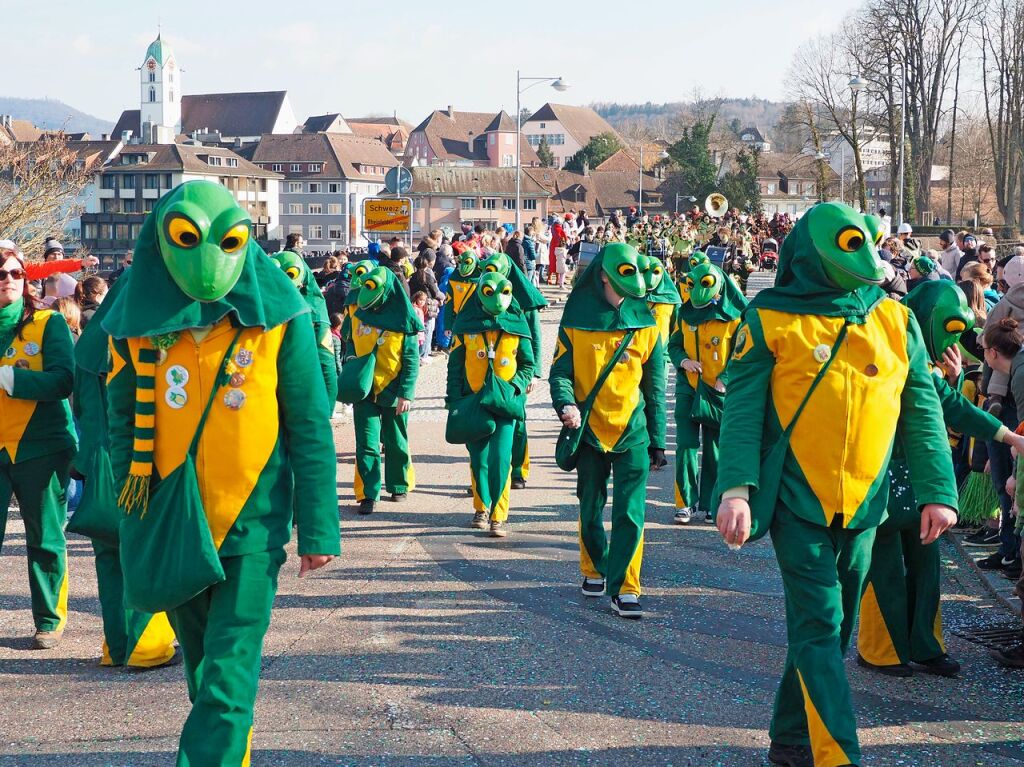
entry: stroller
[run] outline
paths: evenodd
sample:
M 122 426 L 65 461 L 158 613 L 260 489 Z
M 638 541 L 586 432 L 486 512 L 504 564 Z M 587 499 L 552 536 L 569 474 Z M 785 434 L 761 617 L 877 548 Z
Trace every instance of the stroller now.
M 761 253 L 759 261 L 759 265 L 762 270 L 776 272 L 778 264 L 778 244 L 776 240 L 769 238 L 764 240 L 761 246 Z

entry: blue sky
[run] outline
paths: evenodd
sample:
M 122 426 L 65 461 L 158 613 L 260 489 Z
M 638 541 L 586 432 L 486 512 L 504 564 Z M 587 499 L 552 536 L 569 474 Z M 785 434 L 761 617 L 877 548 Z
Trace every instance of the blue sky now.
M 215 12 L 224 4 L 198 0 L 103 2 L 0 0 L 0 11 L 8 23 L 0 82 L 0 96 L 57 98 L 98 117 L 114 120 L 123 108 L 138 107 L 138 72 L 146 46 L 156 36 L 158 21 L 179 62 L 185 93 L 287 89 L 300 123 L 307 115 L 336 111 L 352 116 L 393 112 L 415 124 L 435 108 L 515 111 L 515 69 L 526 75 L 562 75 L 573 87 L 563 94 L 539 85 L 524 95 L 524 105 L 535 109 L 547 100 L 581 105 L 595 101 L 656 102 L 686 100 L 698 86 L 707 95 L 784 97 L 785 74 L 795 47 L 811 36 L 833 30 L 859 0 L 833 0 L 828 4 L 799 0 L 653 0 L 646 2 L 551 3 L 525 0 L 507 5 L 517 10 L 519 21 L 507 25 L 482 3 L 465 0 L 414 0 L 313 2 L 309 0 L 247 0 L 231 18 Z

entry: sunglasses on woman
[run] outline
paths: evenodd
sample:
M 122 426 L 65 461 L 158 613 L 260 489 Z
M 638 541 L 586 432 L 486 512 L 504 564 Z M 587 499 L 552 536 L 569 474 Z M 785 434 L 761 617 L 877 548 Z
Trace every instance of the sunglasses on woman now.
M 0 269 L 0 281 L 6 280 L 9 277 L 14 280 L 19 280 L 25 278 L 25 271 L 19 268 L 15 268 L 10 270 Z

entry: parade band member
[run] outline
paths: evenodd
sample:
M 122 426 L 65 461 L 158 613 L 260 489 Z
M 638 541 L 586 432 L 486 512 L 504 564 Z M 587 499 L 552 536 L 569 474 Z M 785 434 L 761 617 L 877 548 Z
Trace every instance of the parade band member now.
M 510 281 L 513 291 L 513 297 L 530 329 L 530 337 L 534 360 L 533 373 L 534 379 L 541 377 L 540 363 L 542 351 L 540 312 L 547 305 L 547 301 L 506 253 L 497 252 L 480 261 L 479 266 L 481 273 L 494 271 L 500 273 Z M 529 478 L 530 463 L 526 417 L 516 422 L 513 440 L 512 469 L 512 489 L 524 489 Z M 528 384 L 526 394 L 532 392 L 535 383 L 532 379 Z
M 32 614 L 35 627 L 34 648 L 51 649 L 57 646 L 63 634 L 67 617 L 67 559 L 64 529 L 67 512 L 66 488 L 76 444 L 67 398 L 72 392 L 74 364 L 71 334 L 61 313 L 39 309 L 29 291 L 24 261 L 10 250 L 0 266 L 0 467 L 0 546 L 4 538 L 9 504 L 12 494 L 18 501 L 25 532 Z
M 110 370 L 109 338 L 101 325 L 117 296 L 129 283 L 128 279 L 116 281 L 74 348 L 75 366 L 73 408 L 79 430 L 79 450 L 74 462 L 83 479 L 85 491 L 69 527 L 88 518 L 106 521 L 105 529 L 91 535 L 103 629 L 101 665 L 143 670 L 175 665 L 181 661 L 181 654 L 174 649 L 174 634 L 165 612 L 154 614 L 126 608 L 124 597 L 124 575 L 119 552 L 118 528 L 121 512 L 117 505 L 109 454 L 110 446 L 106 383 Z
M 928 369 L 928 358 L 917 322 L 905 306 L 887 299 L 878 284 L 884 275 L 876 248 L 883 235 L 880 221 L 837 203 L 821 203 L 806 212 L 782 246 L 776 287 L 761 292 L 752 302 L 736 338 L 720 439 L 730 450 L 719 470 L 719 487 L 726 488 L 716 522 L 727 544 L 740 547 L 751 533 L 750 493 L 758 512 L 758 532 L 770 522 L 770 531 L 786 594 L 788 653 L 771 723 L 769 760 L 775 765 L 826 767 L 860 764 L 860 751 L 843 659 L 855 624 L 875 531 L 885 512 L 889 460 L 896 437 L 914 448 L 907 453 L 911 485 L 920 508 L 920 542 L 930 544 L 955 521 L 956 488 L 938 400 Z M 783 465 L 770 472 L 762 464 L 762 449 L 782 445 Z
M 612 608 L 620 617 L 639 618 L 643 614 L 639 600 L 647 479 L 651 464 L 663 465 L 665 442 L 665 350 L 654 320 L 646 304 L 646 287 L 641 274 L 637 250 L 623 243 L 606 244 L 580 277 L 566 303 L 549 378 L 553 407 L 567 429 L 585 429 L 577 456 L 577 494 L 580 504 L 580 564 L 583 577 L 582 594 L 596 598 L 606 593 L 612 596 Z M 603 520 L 610 477 L 613 481 L 611 541 L 607 540 Z M 580 407 L 593 394 L 593 406 L 587 416 Z M 600 389 L 594 387 L 605 371 L 609 371 Z M 620 346 L 624 347 L 617 362 L 613 363 Z
M 102 324 L 111 337 L 112 368 L 108 380 L 112 464 L 125 516 L 121 524 L 121 556 L 127 594 L 135 585 L 130 573 L 145 573 L 153 589 L 171 589 L 166 572 L 147 572 L 150 564 L 125 545 L 127 524 L 138 540 L 174 551 L 183 541 L 168 540 L 160 521 L 181 519 L 161 512 L 199 498 L 223 577 L 181 605 L 168 606 L 168 617 L 182 647 L 191 708 L 179 741 L 178 767 L 248 764 L 263 642 L 292 525 L 297 524 L 300 576 L 327 563 L 339 550 L 335 451 L 323 387 L 309 385 L 322 377 L 306 303 L 250 236 L 251 219 L 224 186 L 192 180 L 167 193 L 144 221 L 127 281 Z M 162 482 L 176 478 L 181 501 L 159 495 Z M 196 474 L 174 474 L 191 466 Z
M 348 335 L 351 339 L 339 382 L 339 399 L 353 405 L 356 448 L 354 489 L 360 515 L 373 513 L 381 492 L 381 444 L 384 452 L 384 483 L 394 502 L 403 502 L 416 485 L 408 439 L 408 414 L 412 405 L 419 368 L 418 334 L 424 330 L 401 284 L 392 272 L 384 267 L 377 267 L 361 277 Z
M 919 537 L 920 517 L 914 491 L 908 476 L 906 450 L 915 450 L 917 446 L 896 444 L 889 467 L 890 485 L 887 519 L 877 528 L 869 574 L 861 604 L 861 617 L 858 635 L 858 664 L 889 676 L 912 677 L 911 661 L 926 672 L 943 676 L 956 676 L 961 665 L 947 654 L 943 634 L 940 601 L 941 564 L 938 543 L 924 545 Z M 972 438 L 1009 443 L 1024 455 L 1024 438 L 1012 432 L 995 417 L 975 406 L 960 393 L 961 365 L 956 345 L 961 335 L 974 325 L 974 316 L 961 289 L 947 279 L 922 283 L 902 300 L 918 320 L 946 426 Z
M 449 357 L 446 404 L 449 409 L 448 419 L 484 418 L 495 426 L 489 433 L 468 443 L 474 493 L 486 510 L 475 512 L 472 527 L 489 530 L 493 537 L 505 537 L 512 477 L 513 439 L 517 424 L 524 420 L 527 389 L 533 378 L 534 358 L 531 328 L 515 300 L 512 283 L 499 272 L 486 270 L 479 279 L 477 288 L 457 316 L 454 329 L 457 341 Z M 475 394 L 483 408 L 460 410 L 459 403 Z M 471 428 L 473 424 L 462 424 L 463 428 Z
M 668 353 L 677 371 L 675 413 L 677 448 L 675 462 L 675 522 L 687 525 L 701 508 L 709 521 L 713 511 L 713 492 L 717 478 L 719 449 L 719 431 L 728 377 L 727 364 L 741 315 L 747 303 L 735 283 L 716 266 L 705 260 L 698 263 L 684 278 L 681 288 L 688 298 L 677 310 L 673 332 L 669 340 Z M 703 452 L 698 480 L 698 450 Z

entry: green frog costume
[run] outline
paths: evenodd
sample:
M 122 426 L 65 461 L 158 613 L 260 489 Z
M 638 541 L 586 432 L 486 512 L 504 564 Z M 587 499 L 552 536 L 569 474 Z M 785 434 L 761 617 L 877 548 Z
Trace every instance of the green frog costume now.
M 919 507 L 909 475 L 905 446 L 897 443 L 889 465 L 890 489 L 887 518 L 877 529 L 868 578 L 861 603 L 858 648 L 861 664 L 904 672 L 899 675 L 912 674 L 908 664 L 914 662 L 948 675 L 955 674 L 959 665 L 947 658 L 944 640 L 940 604 L 940 555 L 938 543 L 921 544 Z M 974 316 L 961 289 L 949 280 L 922 282 L 903 299 L 918 321 L 932 371 L 931 380 L 939 397 L 946 426 L 959 433 L 987 441 L 1002 440 L 1009 432 L 999 419 L 975 406 L 945 380 L 944 372 L 937 364 L 947 349 L 957 344 L 962 333 L 974 326 Z
M 319 360 L 327 393 L 328 414 L 332 414 L 337 396 L 337 377 L 330 324 L 325 299 L 312 271 L 304 259 L 292 250 L 285 250 L 269 256 L 293 283 L 305 300 L 310 309 L 309 317 L 313 325 L 314 335 L 318 345 Z
M 513 439 L 516 425 L 525 418 L 526 389 L 533 376 L 535 354 L 532 339 L 532 328 L 515 300 L 513 283 L 499 272 L 484 270 L 472 295 L 458 313 L 453 331 L 457 341 L 449 354 L 446 403 L 450 420 L 479 418 L 480 410 L 459 406 L 469 397 L 476 396 L 482 404 L 486 419 L 494 422 L 494 431 L 468 443 L 474 496 L 480 500 L 483 511 L 478 510 L 474 524 L 481 527 L 486 519 L 493 535 L 502 535 L 509 511 L 509 494 L 512 478 Z M 456 425 L 464 429 L 473 426 L 467 423 Z
M 393 500 L 400 500 L 415 487 L 415 476 L 408 443 L 408 413 L 397 413 L 396 408 L 400 399 L 412 401 L 419 369 L 418 335 L 423 329 L 404 290 L 391 271 L 383 267 L 377 267 L 361 276 L 350 327 L 351 345 L 347 348 L 344 366 L 370 364 L 365 357 L 373 355 L 372 382 L 366 395 L 352 402 L 356 447 L 354 490 L 357 502 L 377 502 L 381 489 L 381 443 L 384 451 L 384 483 Z M 345 400 L 344 385 L 339 385 L 340 396 Z M 342 379 L 347 376 L 343 366 Z
M 288 279 L 250 237 L 250 218 L 225 188 L 206 181 L 188 181 L 165 195 L 142 225 L 133 266 L 101 325 L 111 338 L 112 363 L 107 382 L 111 460 L 125 518 L 122 522 L 120 555 L 127 571 L 145 567 L 124 544 L 125 523 L 135 514 L 134 530 L 144 531 L 148 520 L 160 519 L 149 507 L 150 491 L 189 461 L 190 444 L 206 422 L 195 447 L 196 486 L 225 578 L 167 613 L 181 646 L 192 708 L 180 736 L 178 767 L 248 764 L 263 641 L 292 525 L 297 525 L 299 555 L 339 554 L 335 452 L 323 387 L 309 385 L 322 378 L 307 306 Z
M 665 350 L 656 324 L 646 304 L 646 287 L 640 272 L 637 250 L 623 243 L 610 243 L 603 248 L 579 278 L 566 302 L 549 377 L 552 401 L 556 414 L 584 402 L 629 332 L 633 334 L 627 348 L 596 395 L 577 458 L 577 495 L 580 505 L 580 567 L 585 579 L 605 582 L 604 592 L 612 596 L 617 613 L 621 593 L 639 597 L 647 481 L 650 465 L 648 449 L 665 450 Z M 603 522 L 603 513 L 608 497 L 608 479 L 613 475 L 611 540 L 609 544 Z M 617 308 L 607 301 L 602 275 L 622 300 Z
M 743 497 L 771 479 L 761 476 L 762 451 L 775 446 L 825 364 L 834 358 L 791 429 L 770 531 L 786 594 L 788 653 L 770 730 L 772 749 L 810 750 L 815 767 L 860 764 L 860 751 L 843 659 L 856 619 L 876 528 L 885 516 L 888 485 L 887 466 L 896 438 L 915 447 L 908 455 L 910 478 L 918 503 L 956 506 L 957 496 L 939 405 L 919 327 L 907 307 L 887 299 L 879 284 L 884 274 L 875 248 L 884 235 L 880 221 L 837 203 L 822 203 L 808 210 L 782 245 L 776 286 L 758 294 L 745 313 L 730 363 L 721 439 L 728 452 L 718 471 L 723 498 Z
M 446 290 L 446 299 L 443 306 L 444 316 L 444 326 L 450 334 L 454 335 L 453 330 L 456 316 L 475 289 L 480 272 L 479 267 L 479 255 L 469 244 L 457 242 L 452 245 L 458 257 L 455 270 L 451 273 Z
M 125 607 L 124 580 L 115 523 L 121 515 L 113 492 L 96 492 L 91 488 L 83 496 L 76 514 L 102 516 L 112 520 L 108 536 L 92 537 L 104 637 L 101 658 L 102 666 L 124 666 L 141 669 L 158 667 L 167 663 L 174 657 L 174 634 L 166 614 L 142 612 Z M 72 403 L 79 430 L 79 449 L 75 462 L 87 488 L 93 483 L 113 484 L 113 476 L 99 476 L 100 472 L 110 475 L 110 444 L 106 382 L 111 369 L 108 334 L 102 329 L 102 322 L 119 294 L 130 282 L 124 278 L 113 285 L 75 346 L 75 379 Z M 108 508 L 89 508 L 95 504 L 106 504 Z
M 60 638 L 66 625 L 68 588 L 66 543 L 64 529 L 67 513 L 66 489 L 76 444 L 67 397 L 72 393 L 74 367 L 72 337 L 63 316 L 57 312 L 27 308 L 23 297 L 0 309 L 0 414 L 0 546 L 4 539 L 9 504 L 12 494 L 18 500 L 25 529 L 30 594 L 37 649 L 51 649 Z
M 518 268 L 507 254 L 498 252 L 481 260 L 479 265 L 481 273 L 498 272 L 511 282 L 513 293 L 513 297 L 530 328 L 530 336 L 534 360 L 533 376 L 538 379 L 542 374 L 540 363 L 542 351 L 542 342 L 540 318 L 540 311 L 547 306 L 547 301 L 536 287 L 527 279 L 525 274 Z M 524 487 L 530 473 L 530 460 L 526 417 L 520 421 L 516 421 L 513 441 L 512 464 L 512 483 L 514 487 Z
M 719 429 L 724 396 L 716 387 L 719 382 L 725 387 L 728 380 L 727 364 L 741 316 L 747 302 L 734 282 L 709 261 L 696 264 L 681 282 L 680 289 L 687 297 L 677 311 L 668 346 L 668 354 L 677 373 L 675 411 L 677 447 L 675 461 L 675 502 L 678 522 L 687 523 L 696 507 L 713 515 L 713 494 L 717 476 L 719 449 Z M 686 371 L 682 366 L 689 359 L 701 364 L 701 373 Z M 698 478 L 698 452 L 703 431 L 703 450 L 701 469 Z M 695 410 L 698 395 L 701 402 Z
M 656 257 L 640 254 L 640 260 L 641 272 L 645 283 L 647 294 L 647 304 L 657 324 L 663 345 L 667 346 L 672 328 L 672 322 L 676 309 L 681 303 L 681 296 L 670 280 L 666 278 L 665 268 L 661 260 Z

